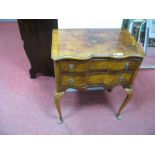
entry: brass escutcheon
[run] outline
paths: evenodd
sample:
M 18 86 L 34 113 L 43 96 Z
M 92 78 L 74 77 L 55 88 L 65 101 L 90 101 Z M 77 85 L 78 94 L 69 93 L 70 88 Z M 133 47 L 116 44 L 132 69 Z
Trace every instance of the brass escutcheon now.
M 74 83 L 74 79 L 69 79 L 68 83 L 69 81 L 69 85 L 72 85 Z
M 129 62 L 126 62 L 124 66 L 125 70 L 128 70 L 129 68 Z
M 74 72 L 75 68 L 74 64 L 70 64 L 68 65 L 69 71 L 70 72 Z
M 124 82 L 125 78 L 123 75 L 120 77 L 120 82 Z

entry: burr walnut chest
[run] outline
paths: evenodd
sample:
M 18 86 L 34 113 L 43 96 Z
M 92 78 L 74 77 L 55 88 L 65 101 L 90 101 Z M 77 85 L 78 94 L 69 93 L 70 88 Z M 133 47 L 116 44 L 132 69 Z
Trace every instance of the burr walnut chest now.
M 54 61 L 54 65 L 56 85 L 56 91 L 54 96 L 56 107 L 58 111 L 59 117 L 59 121 L 62 122 L 62 116 L 60 104 L 60 100 L 65 93 L 68 88 L 74 88 L 80 90 L 85 89 L 91 87 L 104 87 L 105 89 L 110 91 L 114 86 L 122 85 L 127 94 L 127 95 L 117 113 L 117 118 L 120 119 L 120 113 L 129 101 L 132 95 L 132 86 L 138 70 L 143 59 L 144 55 L 143 49 L 139 45 L 127 30 L 123 29 L 62 29 L 58 30 L 53 30 L 52 54 L 52 58 Z

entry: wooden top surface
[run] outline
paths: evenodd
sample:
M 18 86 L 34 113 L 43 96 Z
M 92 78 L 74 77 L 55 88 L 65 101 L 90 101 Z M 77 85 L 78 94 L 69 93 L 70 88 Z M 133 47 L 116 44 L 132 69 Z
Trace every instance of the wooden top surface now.
M 132 57 L 144 57 L 145 55 L 143 50 L 133 37 L 128 31 L 129 30 L 121 29 L 70 29 L 61 29 L 57 30 L 53 30 L 52 51 L 52 59 L 57 60 L 66 59 L 70 59 L 85 60 L 93 58 L 116 58 L 116 59 Z

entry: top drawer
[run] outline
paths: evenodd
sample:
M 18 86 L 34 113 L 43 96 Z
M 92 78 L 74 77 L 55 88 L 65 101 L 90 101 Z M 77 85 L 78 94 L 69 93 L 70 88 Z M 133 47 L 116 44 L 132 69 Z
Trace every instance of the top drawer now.
M 125 59 L 121 60 L 115 60 L 111 59 L 107 60 L 109 59 L 102 60 L 94 59 L 96 60 L 92 60 L 90 64 L 89 70 L 92 71 L 108 71 L 106 70 L 111 71 L 129 71 L 133 70 L 132 71 L 137 69 L 139 66 L 141 62 L 140 60 Z
M 90 62 L 85 60 L 83 61 L 82 61 L 78 60 L 80 61 L 76 60 L 62 60 L 59 62 L 60 72 L 74 73 L 75 72 L 79 73 L 77 72 L 86 72 L 88 69 L 88 64 L 89 66 L 88 62 Z
M 139 66 L 141 62 L 140 60 L 136 59 L 137 60 L 127 59 L 118 60 L 110 59 L 92 59 L 90 60 L 83 60 L 85 61 L 79 60 L 62 60 L 59 62 L 60 72 L 73 73 L 78 73 L 95 72 L 95 71 L 99 72 L 106 71 L 104 72 L 111 71 L 131 71 L 136 70 Z

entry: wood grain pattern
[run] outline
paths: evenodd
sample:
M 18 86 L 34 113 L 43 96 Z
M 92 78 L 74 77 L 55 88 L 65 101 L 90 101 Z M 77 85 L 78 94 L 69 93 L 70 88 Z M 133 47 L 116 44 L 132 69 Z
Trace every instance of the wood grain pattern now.
M 126 92 L 127 92 L 127 96 L 119 110 L 117 114 L 118 114 L 120 118 L 120 113 L 124 108 L 127 104 L 131 98 L 131 88 L 140 66 L 144 56 L 144 52 L 135 40 L 126 30 L 110 29 L 84 29 L 76 30 L 70 29 L 72 30 L 53 30 L 53 40 L 52 59 L 54 60 L 54 64 L 56 81 L 57 85 L 56 94 L 61 94 L 61 92 L 65 92 L 68 88 L 75 88 L 80 90 L 92 87 L 103 87 L 109 91 L 115 86 L 122 85 Z M 62 115 L 60 111 L 60 103 L 56 100 L 56 104 L 59 116 L 62 120 Z
M 124 73 L 120 73 L 118 74 L 114 73 L 115 74 L 110 73 L 97 73 L 91 74 L 75 75 L 67 74 L 69 75 L 61 75 L 60 78 L 60 84 L 59 86 L 61 91 L 64 91 L 69 88 L 82 89 L 93 87 L 98 87 L 102 86 L 108 89 L 109 89 L 115 86 L 119 85 L 130 84 L 131 86 L 132 82 L 132 78 L 135 73 L 136 72 L 128 72 Z
M 69 29 L 61 30 L 54 30 L 53 33 L 53 42 L 52 57 L 54 60 L 67 59 L 73 59 L 84 60 L 94 58 L 113 58 L 118 59 L 132 57 L 144 57 L 144 53 L 143 50 L 133 37 L 130 34 L 127 30 L 123 29 L 124 30 L 118 29 Z
M 80 61 L 78 60 L 63 60 L 59 61 L 59 65 L 61 73 L 81 73 L 103 71 L 107 72 L 108 71 L 117 71 L 122 70 L 127 71 L 132 70 L 136 70 L 141 62 L 141 59 L 131 59 L 127 58 L 129 59 L 122 59 L 118 60 L 112 59 L 93 59 Z M 70 70 L 70 66 L 72 66 L 72 70 Z

